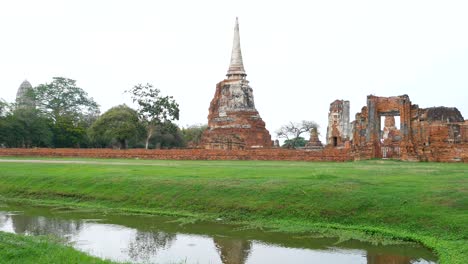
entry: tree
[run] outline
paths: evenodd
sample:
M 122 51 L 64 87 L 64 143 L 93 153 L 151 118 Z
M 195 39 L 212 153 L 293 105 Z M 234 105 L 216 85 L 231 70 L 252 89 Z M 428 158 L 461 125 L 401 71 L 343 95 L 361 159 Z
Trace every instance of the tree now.
M 202 136 L 203 132 L 209 127 L 205 124 L 204 125 L 200 124 L 195 124 L 197 125 L 192 125 L 182 129 L 181 131 L 187 146 L 192 148 L 194 147 L 198 147 L 200 143 Z
M 126 92 L 131 94 L 132 100 L 138 104 L 138 108 L 137 111 L 140 119 L 145 126 L 146 130 L 145 148 L 148 149 L 149 141 L 154 135 L 157 128 L 167 121 L 179 120 L 179 106 L 175 101 L 172 96 L 161 96 L 159 89 L 155 88 L 150 84 L 143 85 L 139 84 Z
M 277 132 L 276 130 L 277 137 L 282 138 L 286 138 L 287 141 L 290 142 L 288 148 L 295 148 L 297 144 L 297 142 L 301 134 L 308 132 L 313 128 L 318 128 L 318 124 L 316 122 L 303 120 L 302 122 L 298 123 L 291 122 L 287 125 L 283 125 Z
M 86 136 L 86 129 L 81 122 L 74 122 L 72 118 L 68 116 L 59 116 L 57 120 L 52 124 L 53 138 L 53 143 L 54 147 L 60 148 L 64 147 L 65 148 L 75 147 L 78 148 L 82 145 L 87 143 Z
M 11 147 L 47 147 L 51 145 L 52 134 L 49 126 L 50 120 L 41 115 L 36 109 L 23 109 L 21 108 L 9 113 L 1 122 L 0 131 L 0 142 L 6 146 Z
M 299 136 L 294 144 L 295 147 L 305 147 L 308 141 L 304 138 Z M 282 146 L 284 148 L 290 148 L 290 147 L 293 143 L 291 139 L 286 139 L 288 140 L 285 140 Z
M 5 117 L 7 113 L 7 108 L 8 104 L 4 100 L 0 98 L 0 147 L 4 146 L 5 144 L 5 138 L 6 134 L 5 127 Z
M 6 115 L 8 111 L 9 105 L 7 102 L 2 99 L 0 99 L 0 118 Z
M 120 105 L 110 109 L 96 120 L 89 130 L 90 137 L 97 146 L 108 146 L 115 142 L 119 144 L 120 148 L 124 149 L 128 147 L 128 143 L 132 140 L 135 142 L 139 140 L 144 130 L 144 128 L 140 122 L 136 111 L 125 105 Z
M 166 148 L 183 147 L 185 146 L 185 142 L 181 131 L 177 125 L 169 121 L 167 121 L 160 125 L 158 130 L 155 132 L 153 137 L 150 141 L 154 146 L 156 148 Z
M 51 126 L 53 133 L 53 147 L 79 147 L 87 144 L 86 130 L 91 125 L 90 120 L 95 120 L 99 114 L 99 110 L 98 105 L 83 89 L 76 86 L 76 81 L 71 79 L 60 77 L 54 77 L 52 83 L 41 84 L 32 90 L 35 105 L 40 112 L 51 120 Z
M 41 84 L 34 89 L 34 98 L 38 108 L 40 111 L 48 116 L 55 122 L 62 117 L 66 116 L 74 121 L 76 121 L 85 116 L 90 115 L 95 115 L 100 112 L 98 105 L 83 89 L 76 86 L 76 81 L 71 79 L 60 77 L 54 77 L 52 83 Z

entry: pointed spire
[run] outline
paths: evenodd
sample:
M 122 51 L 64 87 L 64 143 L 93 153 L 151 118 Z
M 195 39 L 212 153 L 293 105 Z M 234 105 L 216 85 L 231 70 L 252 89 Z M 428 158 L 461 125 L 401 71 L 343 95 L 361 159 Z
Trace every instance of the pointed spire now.
M 243 79 L 247 75 L 244 69 L 242 57 L 240 44 L 239 27 L 238 19 L 236 16 L 236 21 L 234 31 L 234 35 L 232 51 L 230 64 L 229 69 L 227 75 L 229 80 L 230 79 Z

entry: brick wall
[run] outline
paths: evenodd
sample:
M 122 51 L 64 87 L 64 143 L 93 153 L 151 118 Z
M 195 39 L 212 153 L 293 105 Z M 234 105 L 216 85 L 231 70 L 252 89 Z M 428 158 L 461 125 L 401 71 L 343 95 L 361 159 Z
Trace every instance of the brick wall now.
M 297 161 L 338 161 L 340 162 L 352 160 L 350 149 L 326 148 L 322 150 L 314 150 L 310 151 L 300 150 L 272 149 L 238 150 L 217 150 L 195 149 L 150 150 L 138 149 L 121 150 L 109 149 L 68 149 L 66 148 L 60 149 L 38 148 L 34 149 L 4 148 L 0 150 L 0 156 L 15 156 L 60 157 L 79 157 L 102 158 L 135 158 L 146 159 L 169 160 L 274 160 Z

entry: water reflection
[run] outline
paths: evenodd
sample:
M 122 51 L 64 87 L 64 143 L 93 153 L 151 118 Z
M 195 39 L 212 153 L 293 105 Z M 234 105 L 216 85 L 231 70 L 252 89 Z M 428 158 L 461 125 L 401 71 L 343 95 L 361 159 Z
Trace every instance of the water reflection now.
M 21 234 L 38 235 L 46 235 L 50 234 L 57 237 L 66 238 L 70 236 L 75 235 L 79 232 L 83 224 L 82 220 L 76 220 L 64 221 L 59 219 L 40 217 L 32 217 L 26 216 L 22 214 L 13 214 L 6 217 L 11 218 L 11 222 L 15 233 Z
M 170 248 L 172 243 L 175 239 L 176 235 L 163 232 L 145 232 L 137 231 L 135 237 L 129 242 L 128 249 L 128 254 L 132 261 L 139 262 L 149 262 L 151 259 L 156 257 L 158 252 L 165 249 Z
M 246 240 L 227 238 L 220 238 L 215 237 L 213 240 L 216 247 L 220 255 L 221 260 L 223 264 L 244 264 L 249 256 L 252 242 Z
M 382 264 L 436 263 L 434 255 L 426 249 L 410 245 L 400 246 L 378 246 L 352 241 L 337 244 L 337 239 L 316 239 L 309 237 L 293 237 L 285 234 L 262 232 L 254 230 L 236 230 L 231 226 L 208 223 L 200 223 L 181 226 L 173 222 L 171 218 L 163 217 L 104 215 L 77 212 L 15 206 L 0 209 L 0 231 L 23 234 L 40 235 L 51 234 L 61 238 L 78 249 L 99 257 L 109 258 L 116 261 L 146 263 L 212 263 L 235 264 L 264 263 L 357 263 Z

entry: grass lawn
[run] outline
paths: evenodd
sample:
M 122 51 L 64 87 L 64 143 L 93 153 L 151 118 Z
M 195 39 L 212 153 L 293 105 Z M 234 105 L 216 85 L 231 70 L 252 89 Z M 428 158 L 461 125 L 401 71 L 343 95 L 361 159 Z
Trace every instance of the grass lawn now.
M 46 237 L 43 236 L 39 237 L 24 236 L 11 234 L 0 232 L 0 263 L 40 264 L 61 263 L 77 263 L 93 263 L 98 264 L 113 263 L 113 262 L 102 260 L 77 251 L 71 247 L 62 245 L 58 242 L 54 242 L 54 238 Z
M 256 226 L 275 228 L 289 232 L 311 231 L 331 235 L 370 240 L 382 240 L 393 238 L 418 241 L 431 248 L 439 255 L 441 263 L 468 263 L 468 164 L 416 163 L 377 160 L 341 163 L 280 162 L 270 161 L 164 161 L 85 159 L 73 159 L 96 162 L 92 164 L 80 163 L 63 164 L 43 163 L 0 163 L 0 196 L 4 199 L 27 200 L 34 203 L 82 206 L 104 210 L 122 210 L 126 211 L 183 215 L 198 219 L 210 219 L 221 218 L 226 221 L 247 223 Z M 58 159 L 65 162 L 72 159 Z M 47 162 L 53 159 L 41 159 Z

